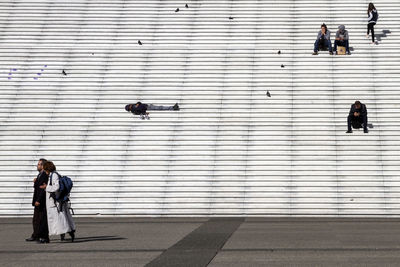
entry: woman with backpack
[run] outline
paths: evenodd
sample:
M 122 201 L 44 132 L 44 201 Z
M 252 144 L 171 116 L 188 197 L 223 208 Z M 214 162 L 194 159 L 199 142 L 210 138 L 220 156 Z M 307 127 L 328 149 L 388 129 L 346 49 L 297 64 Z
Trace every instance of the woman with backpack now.
M 64 241 L 65 239 L 65 233 L 68 233 L 71 237 L 71 241 L 73 242 L 75 238 L 75 226 L 70 210 L 69 203 L 56 201 L 60 194 L 59 187 L 60 189 L 60 180 L 61 176 L 56 172 L 56 168 L 52 161 L 48 161 L 43 165 L 43 169 L 48 176 L 48 183 L 40 187 L 46 190 L 46 202 L 48 225 L 49 231 L 49 235 L 61 235 L 61 240 Z
M 371 31 L 372 37 L 372 44 L 377 44 L 375 43 L 375 39 L 374 26 L 375 26 L 379 16 L 377 11 L 373 3 L 369 3 L 367 14 L 368 14 L 368 22 L 367 33 L 366 37 L 369 38 L 369 34 Z

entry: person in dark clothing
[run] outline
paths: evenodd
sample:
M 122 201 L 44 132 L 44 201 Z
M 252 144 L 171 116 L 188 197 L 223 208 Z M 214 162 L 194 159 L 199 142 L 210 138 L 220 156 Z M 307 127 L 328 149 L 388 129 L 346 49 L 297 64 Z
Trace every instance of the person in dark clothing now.
M 351 107 L 349 114 L 347 119 L 348 129 L 346 133 L 352 133 L 352 126 L 356 129 L 362 128 L 364 129 L 364 133 L 368 133 L 368 124 L 367 126 L 368 121 L 367 114 L 367 110 L 366 105 L 361 103 L 360 101 L 356 101 Z
M 141 117 L 141 119 L 145 119 L 145 118 L 149 119 L 149 115 L 148 110 L 159 110 L 157 111 L 166 110 L 170 110 L 179 111 L 180 109 L 178 103 L 177 103 L 173 106 L 159 106 L 151 104 L 144 104 L 140 102 L 135 103 L 137 104 L 129 104 L 125 106 L 125 110 Z
M 46 198 L 46 191 L 39 187 L 43 185 L 43 184 L 47 184 L 48 180 L 48 175 L 43 171 L 43 165 L 48 161 L 44 159 L 40 159 L 37 164 L 37 169 L 39 173 L 34 180 L 34 191 L 32 201 L 32 206 L 34 206 L 34 213 L 32 222 L 33 226 L 33 232 L 30 238 L 27 238 L 26 241 L 37 241 L 40 243 L 48 243 L 49 241 L 48 225 L 47 221 Z
M 352 55 L 351 54 L 349 46 L 349 35 L 347 30 L 346 30 L 344 25 L 340 25 L 338 28 L 338 30 L 335 37 L 334 48 L 334 50 L 337 55 L 337 46 L 344 46 L 348 55 Z
M 368 14 L 368 22 L 367 33 L 366 37 L 369 38 L 369 34 L 371 31 L 372 37 L 372 44 L 378 44 L 375 42 L 375 38 L 374 27 L 375 26 L 378 19 L 378 12 L 374 6 L 374 4 L 373 3 L 369 3 L 367 14 Z
M 318 50 L 319 52 L 320 48 L 326 48 L 330 51 L 329 52 L 331 56 L 333 54 L 332 50 L 332 46 L 330 38 L 330 32 L 325 24 L 323 24 L 321 25 L 321 29 L 319 32 L 317 36 L 317 39 L 314 44 L 314 51 L 313 55 L 318 55 Z

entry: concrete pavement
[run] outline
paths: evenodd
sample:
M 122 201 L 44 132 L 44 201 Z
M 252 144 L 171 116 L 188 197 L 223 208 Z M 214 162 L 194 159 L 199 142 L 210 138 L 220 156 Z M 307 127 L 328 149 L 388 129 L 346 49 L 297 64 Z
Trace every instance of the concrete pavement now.
M 310 218 L 150 218 L 76 218 L 77 228 L 77 238 L 75 243 L 62 243 L 58 237 L 53 237 L 50 244 L 25 243 L 25 238 L 29 237 L 32 230 L 30 219 L 26 218 L 13 219 L 1 218 L 0 223 L 0 266 L 184 266 L 340 266 L 400 266 L 400 219 L 344 219 Z

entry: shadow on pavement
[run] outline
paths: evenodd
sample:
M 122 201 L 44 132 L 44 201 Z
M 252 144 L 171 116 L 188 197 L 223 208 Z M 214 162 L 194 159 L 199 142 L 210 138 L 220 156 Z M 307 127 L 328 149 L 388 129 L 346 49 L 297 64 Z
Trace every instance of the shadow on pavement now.
M 124 238 L 116 236 L 94 236 L 92 237 L 76 237 L 73 243 L 81 243 L 88 242 L 103 241 L 107 241 L 124 240 L 128 238 Z M 52 242 L 53 243 L 70 243 L 71 239 L 70 238 L 66 238 L 66 241 L 62 241 Z

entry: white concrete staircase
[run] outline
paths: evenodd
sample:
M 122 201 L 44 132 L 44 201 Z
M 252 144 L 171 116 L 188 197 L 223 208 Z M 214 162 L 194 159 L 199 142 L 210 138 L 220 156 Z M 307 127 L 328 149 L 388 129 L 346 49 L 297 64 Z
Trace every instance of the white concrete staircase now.
M 32 180 L 36 174 L 35 165 L 38 158 L 44 157 L 54 161 L 60 173 L 72 177 L 75 183 L 72 196 L 75 213 L 79 215 L 225 215 L 300 216 L 400 216 L 400 211 L 400 41 L 400 1 L 374 1 L 381 16 L 375 33 L 391 32 L 380 38 L 379 46 L 371 46 L 366 38 L 366 10 L 368 1 L 342 0 L 223 1 L 136 0 L 94 1 L 85 0 L 65 1 L 12 0 L 0 2 L 0 216 L 31 215 Z M 334 34 L 338 25 L 345 24 L 350 35 L 351 56 L 330 56 L 326 51 L 317 56 L 311 55 L 316 35 L 323 21 Z M 346 134 L 346 119 L 350 106 L 357 99 L 368 105 L 369 122 L 375 125 L 368 135 L 356 130 L 352 135 Z M 124 111 L 124 105 L 139 100 L 149 103 L 170 105 L 179 102 L 182 109 L 178 112 L 151 112 L 151 121 L 142 121 Z M 61 74 L 61 69 L 66 69 L 67 77 Z M 273 95 L 270 99 L 266 95 L 267 90 Z

